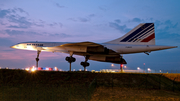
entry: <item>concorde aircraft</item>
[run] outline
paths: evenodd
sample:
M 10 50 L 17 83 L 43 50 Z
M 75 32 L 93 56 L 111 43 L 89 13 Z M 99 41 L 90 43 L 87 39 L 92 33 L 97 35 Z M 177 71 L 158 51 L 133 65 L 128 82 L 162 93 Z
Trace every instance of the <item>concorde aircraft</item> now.
M 127 64 L 127 62 L 123 59 L 122 54 L 141 53 L 145 52 L 144 53 L 148 55 L 151 51 L 155 51 L 173 48 L 175 48 L 178 46 L 165 46 L 155 45 L 155 38 L 154 23 L 141 23 L 133 29 L 123 36 L 114 40 L 108 42 L 102 43 L 97 43 L 85 41 L 86 42 L 36 42 L 24 42 L 11 46 L 11 48 L 27 50 L 33 50 L 37 51 L 36 65 L 38 68 L 39 54 L 42 52 L 40 51 L 57 52 L 68 53 L 70 56 L 64 59 L 70 63 L 70 72 L 71 70 L 71 63 L 76 61 L 74 60 L 76 60 L 73 56 L 73 54 L 78 55 L 84 56 L 85 57 L 85 61 L 81 63 L 85 70 L 88 65 L 89 67 L 88 59 L 92 60 L 104 62 L 109 62 L 119 64 Z

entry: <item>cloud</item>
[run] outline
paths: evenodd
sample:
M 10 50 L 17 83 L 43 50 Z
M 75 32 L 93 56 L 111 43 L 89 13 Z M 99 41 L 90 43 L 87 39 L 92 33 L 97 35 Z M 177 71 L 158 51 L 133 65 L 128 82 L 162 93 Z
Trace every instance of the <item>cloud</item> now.
M 30 31 L 14 30 L 10 30 L 8 29 L 4 31 L 0 31 L 0 40 L 2 38 L 6 38 L 10 37 L 9 38 L 11 37 L 16 39 L 13 40 L 18 40 L 20 39 L 22 41 L 29 40 L 33 41 L 31 40 L 52 40 L 52 39 L 54 40 L 67 38 L 72 37 L 72 36 L 65 33 L 54 33 L 42 32 Z M 1 37 L 2 36 L 4 35 L 9 36 L 7 37 Z
M 67 19 L 75 22 L 87 22 L 91 21 L 92 18 L 95 17 L 95 14 L 91 14 L 85 17 L 72 18 Z
M 114 21 L 117 23 L 121 23 L 121 20 L 117 19 Z
M 31 35 L 29 36 L 36 35 L 42 35 L 42 33 L 38 33 L 33 31 L 24 31 L 14 30 L 10 30 L 8 29 L 4 31 L 6 32 L 6 33 L 11 36 L 19 36 L 28 35 L 26 36 Z
M 139 18 L 135 17 L 135 18 L 129 20 L 128 22 L 131 23 L 135 23 L 133 22 L 137 23 L 141 23 L 145 21 L 144 19 Z M 148 20 L 150 19 L 145 19 Z M 151 18 L 150 20 L 152 20 Z
M 63 24 L 62 23 L 58 23 L 54 22 L 55 23 L 47 24 L 52 27 L 58 26 L 62 28 Z
M 135 17 L 136 18 L 134 18 L 130 20 L 129 19 L 129 23 L 134 23 L 132 22 L 140 23 L 144 22 L 145 23 L 151 22 L 149 23 L 155 23 L 155 27 L 159 30 L 165 31 L 169 31 L 174 32 L 173 30 L 176 30 L 177 33 L 177 31 L 180 32 L 179 28 L 180 30 L 180 28 L 177 27 L 180 27 L 178 22 L 174 22 L 171 20 L 164 20 L 166 21 L 160 20 L 156 20 L 152 18 L 143 19 Z
M 60 3 L 55 3 L 55 5 L 59 8 L 63 8 L 65 7 L 58 4 Z
M 95 17 L 95 14 L 91 14 L 87 16 L 90 18 Z
M 11 16 L 12 15 L 16 16 L 14 15 L 18 15 L 18 13 L 25 14 L 26 15 L 30 15 L 28 13 L 21 8 L 5 9 L 1 9 L 0 7 L 0 18 L 5 18 Z
M 5 23 L 0 20 L 0 25 L 7 25 L 7 23 Z
M 2 21 L 5 21 L 0 23 L 2 24 L 0 25 L 4 25 L 8 28 L 22 28 L 24 29 L 29 28 L 33 25 L 37 25 L 35 24 L 34 23 L 34 22 L 26 17 L 24 17 L 28 15 L 29 14 L 22 9 L 20 8 L 12 8 L 14 9 L 10 9 L 6 10 L 8 9 L 2 10 L 0 10 L 0 18 L 2 18 Z M 22 13 L 26 15 L 24 16 L 22 16 Z M 6 25 L 3 23 L 5 23 L 6 20 Z M 21 15 L 19 14 L 20 12 L 21 14 Z
M 87 22 L 91 20 L 88 18 L 78 18 L 80 22 Z
M 117 30 L 121 31 L 122 32 L 127 32 L 131 30 L 132 29 L 127 28 L 127 25 L 136 26 L 141 23 L 153 23 L 155 24 L 156 32 L 161 33 L 178 34 L 180 33 L 180 26 L 178 22 L 174 22 L 171 20 L 167 20 L 163 21 L 159 20 L 156 20 L 152 18 L 143 19 L 136 17 L 127 21 L 129 22 L 125 24 L 122 24 L 120 19 L 116 19 L 112 22 L 109 22 L 109 26 L 116 29 Z
M 29 15 L 28 12 L 27 12 L 21 8 L 15 8 L 11 10 L 13 11 L 11 12 L 18 13 L 16 12 L 25 13 L 27 15 Z
M 11 9 L 3 9 L 5 10 L 0 9 L 0 19 L 1 17 L 0 22 L 1 20 L 0 25 L 7 27 L 6 28 L 24 29 L 27 29 L 33 27 L 33 26 L 38 27 L 44 27 L 48 25 L 48 26 L 52 27 L 59 26 L 57 27 L 62 27 L 63 25 L 63 24 L 59 22 L 49 23 L 51 24 L 44 22 L 46 21 L 41 20 L 35 21 L 37 20 L 33 20 L 29 18 L 29 14 L 21 8 L 15 8 Z M 24 14 L 26 15 L 23 15 Z
M 134 18 L 133 17 L 132 22 L 138 22 L 139 23 L 143 21 L 144 20 L 142 20 L 139 18 Z
M 121 21 L 117 19 L 118 20 L 116 20 L 113 22 L 109 22 L 109 25 L 110 27 L 120 31 L 121 32 L 126 32 L 130 31 L 129 27 L 128 29 L 126 25 L 120 25 L 120 23 Z
M 12 25 L 8 26 L 8 28 L 29 28 L 26 26 L 21 26 Z
M 1 10 L 0 8 L 0 18 L 3 18 L 7 16 L 11 11 L 9 10 Z
M 167 20 L 163 23 L 166 25 L 165 29 L 173 28 L 177 28 L 178 24 L 178 23 L 177 21 L 174 25 L 171 20 Z
M 107 7 L 105 6 L 99 6 L 99 9 L 103 11 L 107 11 Z
M 60 38 L 64 37 L 63 38 L 68 37 L 72 36 L 64 33 L 56 33 L 54 34 L 50 34 L 50 36 L 58 37 L 62 37 Z
M 34 22 L 32 22 L 25 17 L 21 17 L 12 15 L 10 16 L 9 17 L 9 21 L 14 23 L 18 24 L 18 27 L 21 28 L 29 28 L 33 25 L 36 25 L 32 23 Z
M 156 20 L 155 23 L 155 25 L 158 30 L 158 31 L 163 32 L 168 32 L 170 34 L 174 33 L 179 34 L 180 32 L 180 26 L 178 22 L 175 22 L 175 23 L 170 20 L 162 21 Z

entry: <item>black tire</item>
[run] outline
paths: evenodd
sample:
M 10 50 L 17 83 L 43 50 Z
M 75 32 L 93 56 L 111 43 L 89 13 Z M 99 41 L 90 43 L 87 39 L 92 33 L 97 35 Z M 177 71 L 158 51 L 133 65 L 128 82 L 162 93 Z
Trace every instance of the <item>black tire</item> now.
M 81 62 L 81 65 L 84 67 L 86 67 L 90 65 L 88 62 Z
M 66 57 L 65 60 L 68 61 L 70 60 L 70 57 Z

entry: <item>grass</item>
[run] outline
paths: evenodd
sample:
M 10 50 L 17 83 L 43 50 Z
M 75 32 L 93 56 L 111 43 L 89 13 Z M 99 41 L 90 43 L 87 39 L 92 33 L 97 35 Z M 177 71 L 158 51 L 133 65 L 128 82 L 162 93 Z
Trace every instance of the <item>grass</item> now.
M 177 81 L 172 81 L 172 77 L 175 77 L 180 74 L 173 75 L 175 74 L 162 75 L 160 74 L 126 73 L 102 73 L 80 72 L 59 72 L 51 71 L 53 72 L 42 71 L 38 71 L 34 73 L 30 73 L 26 71 L 20 70 L 6 70 L 0 69 L 0 101 L 89 101 L 87 100 L 96 101 L 115 101 L 119 100 L 124 101 L 144 101 L 158 100 L 162 101 L 166 100 L 171 101 L 175 100 L 180 100 L 179 96 L 180 92 L 180 83 Z
M 0 87 L 0 92 L 1 90 L 0 97 L 0 101 L 71 101 L 69 100 L 78 101 L 86 101 L 88 98 L 88 91 L 87 87 L 79 85 L 74 86 L 76 85 L 70 86 L 72 85 L 60 86 L 51 86 L 43 85 L 40 85 L 36 86 L 6 86 Z
M 158 74 L 148 74 L 132 73 L 128 73 L 116 74 L 118 73 L 112 74 L 108 74 L 102 73 L 104 74 L 98 74 L 97 81 L 98 85 L 100 86 L 111 87 L 109 86 L 115 87 L 119 87 L 132 88 L 136 88 L 153 89 L 161 89 L 172 90 L 173 88 L 173 81 L 170 79 L 162 75 Z M 174 90 L 178 90 L 180 89 L 180 85 L 179 83 L 175 81 L 174 84 Z
M 95 76 L 96 75 L 90 75 L 90 73 L 86 72 L 77 72 L 79 73 L 73 72 L 54 72 L 38 71 L 34 73 L 30 73 L 26 71 L 18 70 L 2 70 L 1 68 L 0 73 L 0 101 L 72 101 L 70 100 L 77 101 L 87 101 L 89 98 L 90 94 L 89 85 L 93 80 Z M 77 78 L 81 78 L 80 80 Z
M 91 101 L 179 101 L 180 99 L 180 93 L 170 92 L 172 91 L 156 90 L 150 90 L 140 89 L 126 88 L 112 87 L 114 88 L 108 87 L 98 87 L 97 89 L 92 96 L 92 97 Z
M 174 80 L 178 82 L 180 82 L 180 74 L 174 73 L 175 74 L 171 74 L 165 73 L 166 74 L 161 74 L 164 76 L 172 80 Z

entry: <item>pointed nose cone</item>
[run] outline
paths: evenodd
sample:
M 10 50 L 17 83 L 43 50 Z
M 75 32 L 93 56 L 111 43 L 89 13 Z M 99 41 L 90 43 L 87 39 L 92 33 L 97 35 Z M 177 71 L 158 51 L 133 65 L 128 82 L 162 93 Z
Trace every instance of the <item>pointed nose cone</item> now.
M 14 45 L 9 48 L 15 48 L 15 45 Z

